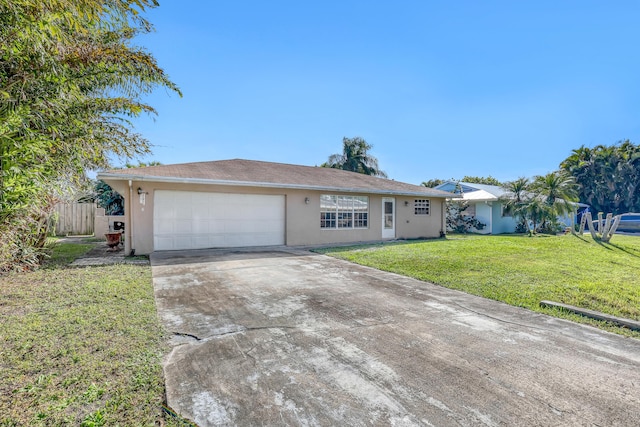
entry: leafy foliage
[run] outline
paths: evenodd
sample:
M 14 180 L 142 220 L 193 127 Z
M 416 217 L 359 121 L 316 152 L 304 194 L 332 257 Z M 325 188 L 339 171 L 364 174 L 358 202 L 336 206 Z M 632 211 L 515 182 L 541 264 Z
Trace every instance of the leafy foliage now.
M 490 175 L 486 177 L 466 176 L 465 175 L 461 181 L 463 182 L 481 184 L 499 186 L 503 185 L 502 184 L 502 183 Z
M 107 184 L 101 180 L 97 180 L 95 188 L 97 206 L 105 209 L 105 215 L 124 215 L 124 198 Z
M 104 208 L 106 215 L 124 215 L 125 206 L 124 205 L 125 202 L 123 197 L 119 193 L 112 189 L 109 185 L 99 179 L 95 184 L 94 189 L 94 196 L 98 206 Z M 137 168 L 155 166 L 161 165 L 162 163 L 158 161 L 154 161 L 144 162 L 140 161 L 137 165 L 130 163 L 125 163 L 125 168 Z
M 125 167 L 128 168 L 135 168 L 148 167 L 162 165 L 162 163 L 158 161 L 153 161 L 145 162 L 139 161 L 137 165 L 136 164 L 128 163 L 130 162 L 125 163 Z
M 38 250 L 42 238 L 30 236 L 44 233 L 39 225 L 46 217 L 55 198 L 82 179 L 86 170 L 108 167 L 110 155 L 127 158 L 149 153 L 149 142 L 134 131 L 130 119 L 143 113 L 155 114 L 154 109 L 139 100 L 159 85 L 180 93 L 149 53 L 131 44 L 136 35 L 151 32 L 152 26 L 141 16 L 145 9 L 157 6 L 156 0 L 85 0 L 81 1 L 61 0 L 0 0 L 0 235 L 5 236 L 2 243 L 21 248 L 2 253 L 3 262 L 20 262 L 22 253 Z M 28 225 L 23 218 L 33 218 Z
M 377 159 L 367 153 L 374 147 L 367 143 L 363 138 L 359 137 L 349 138 L 343 137 L 343 153 L 331 155 L 327 161 L 320 166 L 322 167 L 335 168 L 374 176 L 387 177 L 386 173 L 379 168 Z
M 504 185 L 490 175 L 486 177 L 465 176 L 460 180 L 452 178 L 448 181 L 463 182 L 481 184 L 499 186 Z M 426 181 L 422 182 L 422 186 L 430 188 L 433 188 L 446 182 L 446 180 L 436 178 Z
M 53 211 L 55 205 L 51 199 L 45 199 L 43 205 L 36 207 L 27 206 L 19 210 L 20 215 L 4 216 L 4 223 L 0 224 L 0 274 L 10 271 L 23 271 L 35 268 L 39 265 L 45 255 L 44 251 L 49 227 L 48 218 Z
M 469 207 L 469 202 L 464 200 L 448 200 L 446 203 L 446 222 L 447 230 L 457 233 L 465 233 L 482 230 L 486 225 L 478 220 L 474 215 L 465 214 L 465 212 Z M 454 193 L 462 195 L 463 191 L 459 182 L 457 182 Z
M 629 139 L 610 146 L 600 145 L 593 148 L 588 148 L 584 146 L 574 150 L 571 155 L 560 164 L 561 169 L 573 177 L 579 186 L 579 201 L 590 205 L 595 212 L 613 213 L 614 215 L 629 212 L 640 212 L 640 152 L 640 146 L 633 144 Z
M 558 222 L 558 217 L 573 212 L 574 206 L 570 203 L 577 201 L 577 187 L 572 177 L 561 171 L 557 171 L 541 176 L 536 176 L 532 182 L 527 178 L 521 177 L 516 180 L 505 183 L 503 187 L 507 192 L 500 200 L 507 211 L 520 220 L 517 230 L 528 230 L 531 235 L 537 232 L 552 233 L 559 231 L 564 227 Z
M 429 188 L 433 188 L 444 183 L 446 181 L 439 179 L 435 178 L 437 179 L 431 179 L 427 181 L 424 181 L 420 184 L 423 186 Z
M 486 225 L 478 220 L 473 216 L 464 214 L 470 204 L 466 201 L 455 201 L 447 201 L 447 213 L 446 220 L 447 230 L 457 233 L 465 233 L 482 230 Z

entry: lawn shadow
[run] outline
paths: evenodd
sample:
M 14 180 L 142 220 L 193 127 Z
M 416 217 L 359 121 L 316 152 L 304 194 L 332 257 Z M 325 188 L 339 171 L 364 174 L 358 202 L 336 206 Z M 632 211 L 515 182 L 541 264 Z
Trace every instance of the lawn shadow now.
M 582 236 L 577 234 L 573 234 L 573 236 L 579 240 L 580 240 L 585 243 L 593 243 L 597 244 L 603 248 L 607 250 L 608 250 L 612 251 L 613 249 L 609 247 L 605 243 L 598 239 L 588 239 Z
M 584 237 L 574 233 L 574 237 L 586 243 L 590 243 L 592 242 L 597 244 L 603 248 L 607 250 L 612 251 L 615 249 L 637 258 L 640 258 L 640 253 L 636 251 L 630 250 L 622 246 L 609 242 L 603 242 L 599 239 L 587 239 Z
M 640 258 L 640 254 L 636 253 L 633 252 L 626 248 L 620 246 L 616 244 L 611 243 L 607 243 L 607 245 L 611 246 L 627 254 L 637 258 Z M 604 242 L 603 245 L 605 245 Z M 612 248 L 607 248 L 610 249 Z

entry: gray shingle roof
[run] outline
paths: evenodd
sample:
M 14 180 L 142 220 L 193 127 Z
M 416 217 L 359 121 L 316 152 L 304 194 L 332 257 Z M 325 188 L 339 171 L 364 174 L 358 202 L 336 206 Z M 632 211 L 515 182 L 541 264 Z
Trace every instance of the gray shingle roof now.
M 330 191 L 370 193 L 450 198 L 453 194 L 421 186 L 336 169 L 237 159 L 225 160 L 154 166 L 149 167 L 111 170 L 99 173 L 97 177 L 104 180 L 128 180 L 212 184 L 282 188 L 294 188 Z

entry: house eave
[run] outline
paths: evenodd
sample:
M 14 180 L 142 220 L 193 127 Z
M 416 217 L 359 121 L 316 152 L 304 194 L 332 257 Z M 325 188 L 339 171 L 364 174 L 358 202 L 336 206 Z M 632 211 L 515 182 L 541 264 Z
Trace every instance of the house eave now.
M 352 193 L 362 193 L 401 196 L 411 196 L 428 197 L 448 199 L 453 198 L 458 198 L 461 196 L 453 194 L 449 195 L 436 194 L 428 192 L 374 189 L 368 188 L 354 188 L 327 186 L 263 182 L 258 182 L 208 179 L 155 176 L 102 172 L 97 174 L 97 178 L 103 180 L 133 181 L 171 183 L 180 184 L 221 185 L 227 186 L 269 188 L 307 190 Z

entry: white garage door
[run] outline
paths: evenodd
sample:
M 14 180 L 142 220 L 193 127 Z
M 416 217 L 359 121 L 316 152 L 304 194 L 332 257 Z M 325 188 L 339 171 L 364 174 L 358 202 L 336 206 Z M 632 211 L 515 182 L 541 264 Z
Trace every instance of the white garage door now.
M 283 245 L 285 231 L 285 208 L 284 195 L 254 195 L 157 190 L 154 194 L 154 250 L 198 249 L 203 248 L 254 246 Z

